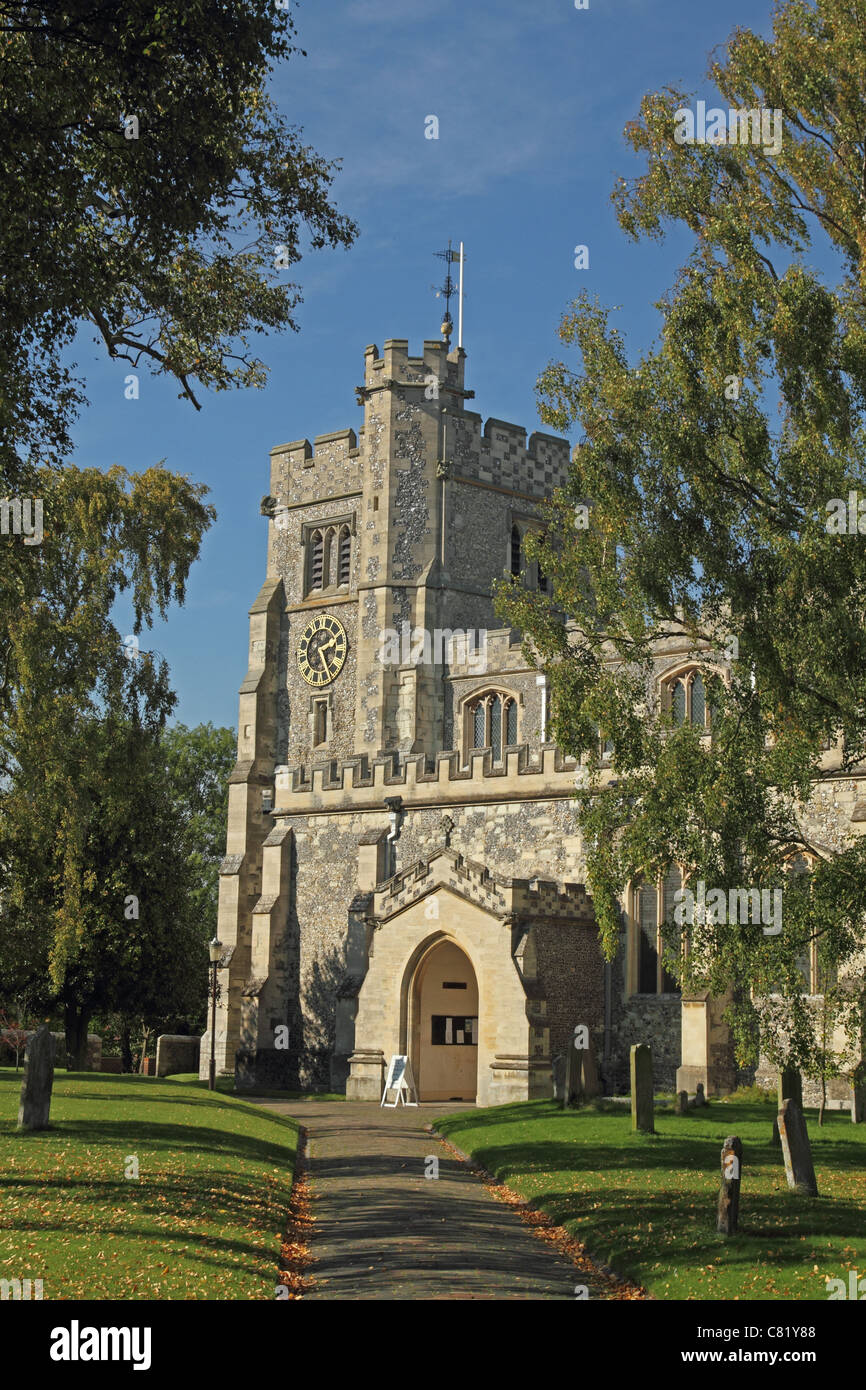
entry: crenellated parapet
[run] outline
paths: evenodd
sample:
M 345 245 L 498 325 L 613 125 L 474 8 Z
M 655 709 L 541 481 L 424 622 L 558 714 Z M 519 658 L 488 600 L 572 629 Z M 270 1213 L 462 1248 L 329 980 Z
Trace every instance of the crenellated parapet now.
M 326 497 L 360 491 L 362 479 L 361 451 L 355 429 L 346 428 L 315 437 L 313 446 L 307 438 L 280 445 L 271 450 L 270 493 L 262 502 L 262 512 L 273 519 L 285 506 L 301 506 L 320 501 Z
M 428 399 L 432 398 L 432 382 L 435 378 L 439 389 L 451 397 L 473 397 L 475 392 L 464 392 L 465 350 L 458 348 L 450 352 L 446 344 L 438 340 L 424 340 L 422 356 L 410 356 L 408 340 L 387 339 L 381 356 L 376 345 L 369 345 L 365 350 L 365 377 L 363 386 L 357 387 L 358 401 L 365 402 L 377 391 L 409 386 L 431 387 Z
M 469 800 L 572 796 L 579 762 L 551 743 L 536 749 L 525 743 L 509 750 L 501 764 L 494 764 L 491 749 L 472 751 L 467 764 L 462 766 L 459 752 L 441 752 L 432 758 L 423 754 L 401 756 L 394 752 L 371 760 L 363 755 L 307 767 L 276 769 L 274 816 L 303 814 L 315 810 L 379 806 L 385 795 L 400 794 L 405 804 L 459 804 Z
M 517 492 L 540 500 L 549 497 L 554 489 L 563 485 L 567 479 L 570 463 L 570 447 L 567 439 L 536 432 L 527 440 L 525 427 L 492 417 L 482 425 L 482 416 L 476 412 L 465 411 L 454 417 L 451 448 L 447 449 L 453 465 L 451 475 L 456 483 L 480 484 Z

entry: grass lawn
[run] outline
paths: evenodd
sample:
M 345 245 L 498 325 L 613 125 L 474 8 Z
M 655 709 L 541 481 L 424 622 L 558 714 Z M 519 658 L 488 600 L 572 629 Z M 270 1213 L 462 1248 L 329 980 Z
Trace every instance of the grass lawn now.
M 831 1112 L 819 1130 L 816 1111 L 806 1111 L 820 1198 L 808 1199 L 788 1190 L 780 1151 L 771 1142 L 775 1106 L 760 1103 L 718 1102 L 681 1118 L 670 1112 L 656 1112 L 656 1136 L 632 1134 L 629 1111 L 561 1110 L 549 1100 L 465 1112 L 435 1121 L 437 1131 L 581 1241 L 592 1256 L 639 1282 L 657 1299 L 827 1300 L 826 1278 L 844 1278 L 854 1268 L 866 1276 L 866 1125 L 853 1125 L 847 1112 Z M 722 1142 L 732 1132 L 740 1136 L 744 1149 L 739 1233 L 727 1239 L 714 1231 Z
M 110 1074 L 56 1072 L 51 1111 L 52 1130 L 27 1135 L 15 1131 L 22 1073 L 0 1067 L 0 1278 L 42 1278 L 45 1299 L 273 1299 L 293 1175 L 298 1126 L 291 1120 L 219 1092 L 210 1094 L 205 1084 Z M 138 1181 L 125 1177 L 131 1155 L 138 1158 Z

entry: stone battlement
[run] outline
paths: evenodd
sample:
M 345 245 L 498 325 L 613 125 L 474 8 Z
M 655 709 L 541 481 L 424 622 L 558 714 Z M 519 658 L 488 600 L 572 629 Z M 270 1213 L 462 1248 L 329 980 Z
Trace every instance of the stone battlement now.
M 448 439 L 448 454 L 453 460 L 455 482 L 470 480 L 546 498 L 567 480 L 570 462 L 570 445 L 566 439 L 534 431 L 527 442 L 525 427 L 491 417 L 482 426 L 482 415 L 472 411 L 462 411 L 452 416 L 453 433 Z
M 422 356 L 410 356 L 408 340 L 387 339 L 381 357 L 377 345 L 369 345 L 365 350 L 365 371 L 364 392 L 372 392 L 387 386 L 424 385 L 427 377 L 433 375 L 442 383 L 459 391 L 463 391 L 466 352 L 456 347 L 449 353 L 447 344 L 438 340 L 424 340 Z
M 280 445 L 270 451 L 271 494 L 278 506 L 294 503 L 303 504 L 357 491 L 361 489 L 361 452 L 355 430 L 347 428 L 315 437 L 313 446 L 307 438 Z
M 444 805 L 478 799 L 530 798 L 546 795 L 565 796 L 573 794 L 577 760 L 568 757 L 553 743 L 533 749 L 524 743 L 508 750 L 502 764 L 494 766 L 491 749 L 472 751 L 467 767 L 461 765 L 458 751 L 440 752 L 433 759 L 424 754 L 399 755 L 395 752 L 370 761 L 366 755 L 314 765 L 309 773 L 306 767 L 275 769 L 275 816 L 305 813 L 312 810 L 364 805 L 381 808 L 384 796 L 403 793 L 406 804 L 432 802 Z
M 289 455 L 295 468 L 313 466 L 319 461 L 332 461 L 336 458 L 352 456 L 358 452 L 358 440 L 354 429 L 348 428 L 316 436 L 312 446 L 307 438 L 275 446 L 270 452 L 271 457 Z

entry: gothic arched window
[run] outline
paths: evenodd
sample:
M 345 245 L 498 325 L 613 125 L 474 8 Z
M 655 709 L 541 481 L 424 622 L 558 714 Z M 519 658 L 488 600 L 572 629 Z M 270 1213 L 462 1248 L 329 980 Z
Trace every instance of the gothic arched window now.
M 517 745 L 517 704 L 514 698 L 506 701 L 505 709 L 506 711 L 506 745 Z
M 499 695 L 494 695 L 490 701 L 490 743 L 495 759 L 501 758 L 502 738 L 502 703 Z
M 521 574 L 522 566 L 521 541 L 520 530 L 516 524 L 512 526 L 510 541 L 510 571 L 512 576 L 517 577 Z
M 676 725 L 687 723 L 700 730 L 708 730 L 711 723 L 705 684 L 700 670 L 693 668 L 667 679 L 662 686 L 663 706 L 671 715 Z
M 803 933 L 806 937 L 796 958 L 796 965 L 803 980 L 803 992 L 812 995 L 820 995 L 837 983 L 838 975 L 835 965 L 826 963 L 822 956 L 823 935 L 818 932 L 810 936 L 808 929 Z M 799 852 L 789 857 L 785 866 L 788 877 L 795 880 L 807 878 L 812 874 L 817 858 L 812 854 Z
M 334 581 L 334 557 L 335 531 L 333 527 L 329 527 L 325 532 L 324 541 L 323 582 L 323 587 L 330 587 Z
M 665 940 L 662 927 L 674 921 L 675 895 L 682 886 L 682 875 L 678 866 L 672 864 L 663 878 L 654 883 L 641 878 L 632 885 L 630 921 L 631 944 L 629 972 L 631 993 L 654 995 L 680 993 L 680 988 L 675 977 L 664 965 Z
M 348 526 L 343 526 L 340 531 L 338 553 L 338 583 L 341 587 L 349 585 L 351 569 L 351 536 Z
M 483 701 L 479 700 L 474 706 L 471 712 L 472 726 L 472 749 L 480 749 L 486 746 L 485 738 L 486 734 L 486 710 Z
M 540 561 L 537 564 L 537 578 L 538 590 L 543 593 L 548 593 L 549 587 L 548 579 L 542 568 Z M 542 543 L 546 538 L 542 537 Z
M 321 531 L 317 530 L 310 535 L 309 548 L 309 590 L 323 589 L 323 572 L 324 552 L 323 537 Z
M 494 762 L 502 761 L 505 746 L 516 744 L 518 736 L 517 701 L 511 696 L 498 691 L 484 692 L 470 701 L 465 708 L 465 745 L 468 750 L 491 748 Z
M 353 519 L 349 514 L 321 520 L 303 529 L 305 554 L 304 596 L 334 593 L 347 590 L 351 584 Z
M 691 706 L 690 711 L 691 723 L 698 727 L 704 727 L 706 723 L 706 700 L 704 683 L 700 672 L 696 672 L 692 681 L 691 692 Z

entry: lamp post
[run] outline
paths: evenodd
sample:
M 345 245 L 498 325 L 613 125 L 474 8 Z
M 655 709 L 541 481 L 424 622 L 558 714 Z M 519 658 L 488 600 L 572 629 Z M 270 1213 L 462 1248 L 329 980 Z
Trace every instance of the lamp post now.
M 217 936 L 214 936 L 209 945 L 209 953 L 212 970 L 211 991 L 211 1049 L 208 1088 L 213 1091 L 215 1087 L 215 1018 L 217 991 L 217 968 L 222 955 L 223 947 Z

